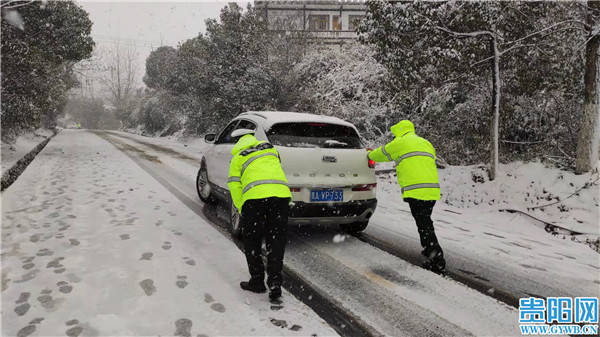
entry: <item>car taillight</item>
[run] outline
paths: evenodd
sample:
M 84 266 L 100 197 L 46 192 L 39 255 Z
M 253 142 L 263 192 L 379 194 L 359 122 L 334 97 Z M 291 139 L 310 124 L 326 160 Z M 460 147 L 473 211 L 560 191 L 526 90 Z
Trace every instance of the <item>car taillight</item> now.
M 300 192 L 301 189 L 298 187 L 290 187 L 290 191 L 293 192 Z
M 371 184 L 369 184 L 357 185 L 352 188 L 352 191 L 369 191 L 374 189 L 378 185 L 375 183 Z

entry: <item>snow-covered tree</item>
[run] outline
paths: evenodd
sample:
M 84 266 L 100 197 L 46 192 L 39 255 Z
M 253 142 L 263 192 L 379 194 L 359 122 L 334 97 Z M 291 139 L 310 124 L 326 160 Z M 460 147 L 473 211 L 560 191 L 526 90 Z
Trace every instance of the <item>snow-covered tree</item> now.
M 21 128 L 47 126 L 51 127 L 55 125 L 56 116 L 65 104 L 68 90 L 78 84 L 73 74 L 73 67 L 75 63 L 90 56 L 94 45 L 90 35 L 92 24 L 86 12 L 72 1 L 55 1 L 46 3 L 26 1 L 4 1 L 0 4 L 2 9 L 1 38 L 2 97 L 1 112 L 3 137 L 13 134 Z
M 389 132 L 389 128 L 395 121 L 394 115 L 398 115 L 391 107 L 393 98 L 386 89 L 386 85 L 388 77 L 387 70 L 372 57 L 374 53 L 371 47 L 350 43 L 341 48 L 335 47 L 327 47 L 314 49 L 305 56 L 294 68 L 296 83 L 295 89 L 300 93 L 296 109 L 308 112 L 339 117 L 352 122 L 360 129 L 362 135 L 371 143 L 382 141 Z
M 262 14 L 251 6 L 244 10 L 234 2 L 222 9 L 219 19 L 206 20 L 207 32 L 184 42 L 175 50 L 169 47 L 161 47 L 151 54 L 146 63 L 146 82 L 151 88 L 158 89 L 152 93 L 159 101 L 168 102 L 177 106 L 171 109 L 173 117 L 165 116 L 167 120 L 175 122 L 184 118 L 186 130 L 193 133 L 201 133 L 216 129 L 241 112 L 253 109 L 272 109 L 284 107 L 294 100 L 291 92 L 288 74 L 302 55 L 302 40 L 294 36 L 272 34 L 266 27 Z M 163 111 L 162 104 L 153 99 L 144 110 L 150 112 Z
M 538 49 L 548 37 L 561 31 L 577 29 L 581 26 L 581 22 L 568 16 L 570 4 L 526 2 L 395 2 L 368 1 L 368 14 L 359 29 L 362 41 L 373 44 L 377 51 L 376 57 L 389 69 L 397 87 L 414 91 L 414 96 L 423 97 L 426 90 L 442 87 L 449 83 L 468 82 L 478 78 L 486 78 L 491 87 L 489 138 L 489 179 L 495 179 L 498 162 L 500 111 L 502 107 L 502 91 L 507 79 L 504 75 L 507 62 L 523 53 Z
M 149 88 L 158 89 L 164 89 L 168 88 L 168 83 L 173 74 L 172 70 L 176 65 L 177 51 L 175 48 L 168 46 L 163 46 L 152 51 L 146 60 L 146 72 L 143 81 Z

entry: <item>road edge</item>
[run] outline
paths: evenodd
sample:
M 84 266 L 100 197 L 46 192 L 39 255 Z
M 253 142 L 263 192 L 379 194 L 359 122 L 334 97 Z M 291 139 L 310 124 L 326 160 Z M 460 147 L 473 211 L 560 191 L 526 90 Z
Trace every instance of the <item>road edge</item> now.
M 1 186 L 0 191 L 3 191 L 13 184 L 35 158 L 39 152 L 41 152 L 51 139 L 56 136 L 60 131 L 54 128 L 53 134 L 44 140 L 36 146 L 29 152 L 20 159 L 10 168 L 3 173 L 1 179 Z

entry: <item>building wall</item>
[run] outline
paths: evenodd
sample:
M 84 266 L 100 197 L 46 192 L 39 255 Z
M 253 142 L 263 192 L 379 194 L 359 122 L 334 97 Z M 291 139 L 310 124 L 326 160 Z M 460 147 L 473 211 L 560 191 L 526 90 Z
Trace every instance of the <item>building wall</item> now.
M 364 2 L 346 1 L 254 1 L 255 7 L 264 11 L 265 17 L 269 24 L 269 29 L 276 31 L 280 30 L 285 31 L 311 31 L 310 37 L 332 43 L 340 43 L 350 39 L 356 39 L 357 35 L 353 29 L 350 29 L 350 16 L 357 15 L 364 16 L 366 12 L 366 6 Z M 326 29 L 311 30 L 310 23 L 312 15 L 327 15 L 328 19 L 328 24 Z M 334 16 L 341 16 L 341 30 L 334 30 L 333 23 Z

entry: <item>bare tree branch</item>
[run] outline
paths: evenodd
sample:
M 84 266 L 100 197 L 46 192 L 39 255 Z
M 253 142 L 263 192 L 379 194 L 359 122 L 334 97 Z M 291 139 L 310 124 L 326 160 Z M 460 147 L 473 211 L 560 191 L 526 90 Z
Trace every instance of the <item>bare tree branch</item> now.
M 493 38 L 496 34 L 490 31 L 478 31 L 465 33 L 457 32 L 448 29 L 444 27 L 439 26 L 435 26 L 434 28 L 458 37 L 473 37 L 488 36 Z
M 24 3 L 20 1 L 10 1 L 0 4 L 0 8 L 7 9 L 12 9 L 21 7 L 29 5 L 35 2 L 35 0 L 31 0 L 29 1 Z M 16 2 L 20 2 L 13 5 L 10 5 Z
M 584 26 L 588 25 L 584 22 L 577 20 L 565 20 L 544 28 L 542 29 L 527 35 L 521 38 L 515 40 L 502 43 L 504 45 L 510 45 L 527 39 L 544 32 L 565 24 L 572 23 L 580 24 Z

